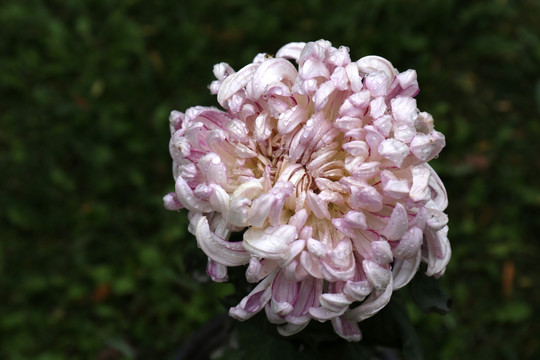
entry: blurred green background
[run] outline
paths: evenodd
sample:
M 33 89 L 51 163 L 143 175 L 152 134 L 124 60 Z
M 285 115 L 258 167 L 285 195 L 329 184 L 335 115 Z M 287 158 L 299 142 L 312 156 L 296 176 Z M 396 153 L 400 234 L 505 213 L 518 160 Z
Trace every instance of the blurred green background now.
M 273 53 L 286 42 L 325 39 L 350 47 L 353 60 L 372 53 L 388 58 L 401 71 L 414 67 L 418 72 L 421 91 L 417 97 L 419 109 L 433 113 L 437 129 L 446 135 L 448 145 L 432 164 L 447 186 L 450 202 L 448 210 L 453 257 L 442 283 L 455 299 L 450 315 L 426 315 L 412 309 L 411 316 L 423 343 L 426 359 L 540 359 L 540 242 L 540 153 L 540 5 L 536 0 L 452 1 L 448 0 L 292 1 L 233 0 L 229 1 L 55 0 L 5 0 L 0 3 L 0 244 L 0 359 L 170 359 L 190 333 L 223 310 L 219 298 L 232 292 L 231 285 L 194 281 L 204 276 L 205 260 L 187 232 L 185 215 L 163 210 L 161 197 L 173 189 L 168 143 L 168 112 L 196 105 L 217 105 L 206 86 L 213 80 L 212 65 L 225 60 L 238 70 L 260 52 Z

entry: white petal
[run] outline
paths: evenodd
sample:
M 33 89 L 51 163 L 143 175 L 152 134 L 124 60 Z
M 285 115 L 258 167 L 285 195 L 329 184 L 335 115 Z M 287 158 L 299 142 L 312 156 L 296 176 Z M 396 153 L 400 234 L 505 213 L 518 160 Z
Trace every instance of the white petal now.
M 404 159 L 408 156 L 410 152 L 409 147 L 405 144 L 397 140 L 393 139 L 386 139 L 379 144 L 378 151 L 381 156 L 391 161 L 396 167 L 400 167 L 402 164 Z
M 299 332 L 305 328 L 309 323 L 310 322 L 306 322 L 306 323 L 301 325 L 297 325 L 289 323 L 286 324 L 277 328 L 278 333 L 283 336 L 290 336 L 295 334 Z
M 429 184 L 430 188 L 434 191 L 434 195 L 429 203 L 429 207 L 435 208 L 439 210 L 444 211 L 448 205 L 448 198 L 446 190 L 443 183 L 437 174 L 429 164 L 424 165 L 429 169 L 431 176 L 429 180 Z
M 320 279 L 323 277 L 321 272 L 319 259 L 315 258 L 307 252 L 303 251 L 300 255 L 300 262 L 302 266 L 312 277 Z
M 163 197 L 164 207 L 168 210 L 173 210 L 171 211 L 182 209 L 180 208 L 184 208 L 178 199 L 176 193 L 172 192 L 170 193 L 169 193 Z
M 415 98 L 405 97 L 400 96 L 391 100 L 392 115 L 397 122 L 402 122 L 410 125 L 414 125 L 417 115 L 417 107 Z
M 199 212 L 201 213 L 210 212 L 212 209 L 209 203 L 205 201 L 202 201 L 196 197 L 192 190 L 182 177 L 179 176 L 176 181 L 175 188 L 178 199 L 184 207 L 191 211 Z
M 418 133 L 412 140 L 410 144 L 411 151 L 419 160 L 424 161 L 428 161 L 432 159 L 438 155 L 441 150 L 445 145 L 445 137 L 440 133 L 436 131 L 432 131 L 429 135 Z
M 373 289 L 371 285 L 370 285 L 368 281 L 364 280 L 365 281 L 347 281 L 343 289 L 343 293 L 345 294 L 355 301 L 363 301 L 365 297 L 371 293 Z
M 394 139 L 398 140 L 404 143 L 409 144 L 417 133 L 417 132 L 414 126 L 409 124 L 403 123 L 395 123 L 393 127 L 394 135 Z
M 219 90 L 218 95 L 218 102 L 222 107 L 227 108 L 227 100 L 231 98 L 234 94 L 244 88 L 247 84 L 253 77 L 256 71 L 259 66 L 258 64 L 249 64 L 237 72 L 225 78 Z
M 316 257 L 317 257 L 321 258 L 326 256 L 326 249 L 324 245 L 318 240 L 311 238 L 310 237 L 307 241 L 307 246 L 309 253 Z
M 374 292 L 369 296 L 367 300 L 357 307 L 347 312 L 344 317 L 350 321 L 355 321 L 359 322 L 370 317 L 374 315 L 384 307 L 390 300 L 393 290 L 393 288 L 390 279 L 390 283 L 384 290 L 384 292 Z
M 365 141 L 357 140 L 355 141 L 350 141 L 346 143 L 343 144 L 343 149 L 349 153 L 354 156 L 359 156 L 365 158 L 369 155 L 369 149 L 367 144 Z
M 254 255 L 262 258 L 278 260 L 283 258 L 286 254 L 290 243 L 297 239 L 297 231 L 295 226 L 291 225 L 282 225 L 278 226 L 272 226 L 265 229 L 249 228 L 244 234 L 244 240 L 243 242 L 245 249 Z
M 430 199 L 430 192 L 428 186 L 429 181 L 430 177 L 430 171 L 427 167 L 421 166 L 417 166 L 412 168 L 412 186 L 410 192 L 410 198 L 414 201 L 425 201 Z
M 359 70 L 364 73 L 367 74 L 380 71 L 384 72 L 388 79 L 392 81 L 397 72 L 394 68 L 392 64 L 386 59 L 379 56 L 370 55 L 372 56 L 367 56 L 363 57 L 356 62 Z
M 296 105 L 290 109 L 280 114 L 278 120 L 277 126 L 279 134 L 287 134 L 294 130 L 298 125 L 307 121 L 307 114 L 304 107 L 300 106 L 301 105 Z
M 287 44 L 279 49 L 276 54 L 276 57 L 281 57 L 285 58 L 294 59 L 296 62 L 300 56 L 300 54 L 305 46 L 306 46 L 306 43 L 302 42 L 293 42 L 288 44 Z
M 375 119 L 376 119 L 380 117 L 385 113 L 386 109 L 386 105 L 384 97 L 380 96 L 379 96 L 370 102 L 370 116 Z
M 315 106 L 316 111 L 318 111 L 324 107 L 328 102 L 328 101 L 332 94 L 336 89 L 336 87 L 332 81 L 328 81 L 324 83 L 323 83 L 316 92 L 313 97 L 313 99 Z
M 407 229 L 408 223 L 408 215 L 406 210 L 404 206 L 400 203 L 396 203 L 389 220 L 385 228 L 380 232 L 389 240 L 397 240 L 401 238 Z
M 371 242 L 371 246 L 372 258 L 373 261 L 380 265 L 384 265 L 389 263 L 392 261 L 393 257 L 392 251 L 388 242 L 383 240 L 379 241 L 375 241 Z
M 310 189 L 307 193 L 306 201 L 309 208 L 313 213 L 316 217 L 321 219 L 324 218 L 330 219 L 331 216 L 328 210 L 328 204 L 325 202 L 316 194 Z
M 343 293 L 325 293 L 320 296 L 319 300 L 321 305 L 325 308 L 335 312 L 340 312 L 342 309 L 347 307 L 351 302 Z
M 344 316 L 342 316 L 331 319 L 332 324 L 335 331 L 338 335 L 348 341 L 352 342 L 356 342 L 362 340 L 362 335 L 359 327 L 357 322 L 353 321 L 344 320 Z
M 391 279 L 391 274 L 390 270 L 381 266 L 375 262 L 366 259 L 362 261 L 362 265 L 367 277 L 368 281 L 378 290 L 385 289 L 383 288 L 387 287 Z
M 407 259 L 396 259 L 393 264 L 393 269 L 392 273 L 393 279 L 393 289 L 396 290 L 401 288 L 408 284 L 412 279 L 415 275 L 418 269 L 421 259 L 421 252 L 422 251 L 418 250 L 415 256 Z
M 426 230 L 426 237 L 428 244 L 428 268 L 425 275 L 432 276 L 437 278 L 443 275 L 451 256 L 451 250 L 447 235 L 448 231 L 448 226 L 445 226 L 444 228 L 434 233 L 432 230 Z
M 357 64 L 353 63 L 349 63 L 345 68 L 351 87 L 351 90 L 356 93 L 362 90 L 363 84 L 360 77 Z
M 383 115 L 375 120 L 374 123 L 375 126 L 383 136 L 388 137 L 393 126 L 392 119 L 393 118 L 389 115 Z M 395 139 L 395 134 L 394 137 Z
M 204 216 L 200 216 L 197 221 L 195 227 L 195 233 L 198 244 L 208 257 L 217 262 L 226 266 L 237 266 L 247 264 L 250 258 L 250 254 L 246 252 L 241 242 L 229 242 L 221 238 L 209 229 L 208 219 Z
M 358 210 L 365 210 L 374 212 L 379 211 L 383 208 L 382 199 L 382 195 L 373 187 L 366 184 L 359 187 L 356 186 L 351 188 L 351 195 L 350 202 L 353 209 Z
M 322 322 L 323 321 L 329 320 L 342 315 L 344 314 L 348 307 L 341 308 L 339 311 L 334 311 L 321 306 L 322 307 L 313 307 L 309 309 L 309 312 L 312 317 L 317 320 Z
M 228 280 L 227 271 L 227 266 L 221 264 L 214 261 L 210 258 L 208 258 L 208 262 L 206 271 L 207 273 L 211 278 L 214 282 L 224 282 Z
M 392 251 L 394 256 L 398 259 L 409 259 L 415 256 L 418 252 L 422 243 L 423 237 L 423 233 L 421 229 L 415 226 L 406 231 L 396 247 Z
M 275 277 L 275 273 L 270 275 L 263 280 L 245 297 L 241 301 L 237 306 L 229 309 L 229 316 L 242 321 L 250 318 L 259 312 L 267 304 L 271 297 L 271 285 Z
M 210 184 L 209 186 L 212 191 L 209 198 L 210 203 L 214 211 L 221 213 L 226 220 L 228 216 L 229 204 L 229 196 L 227 192 L 220 186 L 215 184 Z
M 285 80 L 293 84 L 297 76 L 297 70 L 289 61 L 283 58 L 272 58 L 264 61 L 257 69 L 252 78 L 251 83 L 248 89 L 248 94 L 251 99 L 256 100 L 260 98 L 267 90 L 269 86 Z

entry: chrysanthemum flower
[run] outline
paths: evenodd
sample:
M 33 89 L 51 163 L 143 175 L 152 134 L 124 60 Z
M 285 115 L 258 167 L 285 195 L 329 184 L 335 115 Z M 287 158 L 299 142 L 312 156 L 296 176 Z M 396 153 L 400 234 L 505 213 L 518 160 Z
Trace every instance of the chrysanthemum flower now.
M 243 321 L 264 309 L 270 322 L 277 324 L 280 334 L 291 335 L 303 329 L 311 320 L 330 321 L 339 336 L 351 341 L 360 341 L 359 322 L 375 314 L 389 302 L 393 291 L 404 286 L 411 280 L 422 261 L 427 262 L 427 275 L 437 277 L 443 274 L 450 257 L 446 209 L 447 197 L 443 184 L 427 162 L 437 156 L 445 144 L 444 135 L 434 130 L 432 115 L 418 110 L 414 97 L 419 91 L 415 70 L 399 73 L 386 58 L 367 56 L 353 63 L 346 47 L 334 48 L 327 40 L 306 43 L 290 43 L 279 50 L 274 57 L 259 53 L 252 63 L 235 72 L 226 62 L 214 66 L 216 79 L 209 88 L 225 111 L 212 107 L 193 107 L 182 113 L 173 111 L 170 118 L 171 134 L 170 148 L 176 191 L 165 196 L 165 206 L 172 211 L 185 207 L 189 212 L 189 229 L 208 258 L 207 272 L 214 281 L 227 281 L 227 267 L 245 266 L 247 280 L 258 285 L 228 314 Z M 230 233 L 244 231 L 242 241 L 230 242 Z

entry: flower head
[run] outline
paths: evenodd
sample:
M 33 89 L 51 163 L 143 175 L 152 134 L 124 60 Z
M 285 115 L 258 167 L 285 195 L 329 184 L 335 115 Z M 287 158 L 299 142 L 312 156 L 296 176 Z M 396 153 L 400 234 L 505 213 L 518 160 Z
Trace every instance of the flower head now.
M 415 70 L 399 73 L 386 58 L 367 56 L 352 62 L 347 47 L 334 48 L 328 41 L 321 40 L 310 43 L 290 43 L 279 50 L 274 58 L 260 53 L 253 62 L 236 72 L 225 62 L 214 66 L 216 79 L 209 88 L 225 111 L 212 107 L 192 107 L 184 113 L 173 111 L 170 118 L 171 135 L 170 146 L 176 191 L 165 196 L 165 205 L 169 210 L 189 209 L 189 229 L 208 258 L 207 272 L 214 281 L 227 281 L 227 266 L 246 266 L 246 278 L 257 285 L 229 314 L 243 321 L 264 309 L 269 321 L 276 323 L 281 334 L 290 335 L 302 330 L 311 320 L 331 321 L 336 332 L 346 340 L 357 341 L 361 338 L 358 322 L 375 314 L 389 302 L 393 291 L 404 286 L 411 280 L 422 261 L 427 262 L 427 275 L 437 277 L 443 274 L 450 257 L 446 209 L 447 197 L 443 184 L 427 162 L 437 156 L 445 144 L 444 136 L 434 129 L 432 115 L 418 110 L 414 97 L 419 91 Z M 229 242 L 231 233 L 243 231 L 243 241 Z

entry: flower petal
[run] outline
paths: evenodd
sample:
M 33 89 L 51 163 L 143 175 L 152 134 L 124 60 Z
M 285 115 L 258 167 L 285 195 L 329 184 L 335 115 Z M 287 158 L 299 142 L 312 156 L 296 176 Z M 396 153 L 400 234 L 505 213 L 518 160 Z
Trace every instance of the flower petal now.
M 244 248 L 241 242 L 228 242 L 221 238 L 212 231 L 211 232 L 207 217 L 200 215 L 193 219 L 195 222 L 195 233 L 198 245 L 211 259 L 225 266 L 237 266 L 249 263 L 250 255 Z
M 291 225 L 281 225 L 277 226 L 271 226 L 265 229 L 249 228 L 244 234 L 244 238 L 243 242 L 245 249 L 254 255 L 262 258 L 278 260 L 283 258 L 286 254 L 290 243 L 297 239 L 297 231 L 295 226 Z
M 359 327 L 357 322 L 345 320 L 344 316 L 339 316 L 331 320 L 333 327 L 337 334 L 346 340 L 352 342 L 356 342 L 362 340 L 362 334 Z

